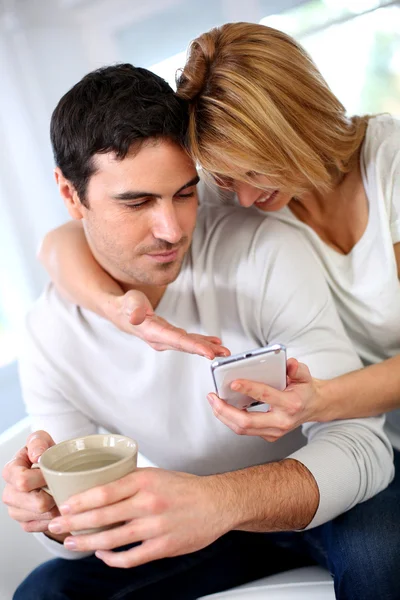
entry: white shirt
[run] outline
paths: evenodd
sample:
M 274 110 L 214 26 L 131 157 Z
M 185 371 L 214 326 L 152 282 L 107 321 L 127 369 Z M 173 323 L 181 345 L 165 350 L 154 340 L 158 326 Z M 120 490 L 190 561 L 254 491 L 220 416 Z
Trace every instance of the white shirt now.
M 381 115 L 370 119 L 360 157 L 362 179 L 369 204 L 369 218 L 365 232 L 349 254 L 343 256 L 321 240 L 311 228 L 299 221 L 287 206 L 271 216 L 294 226 L 308 238 L 316 256 L 323 268 L 341 318 L 358 353 L 365 365 L 377 363 L 400 353 L 400 285 L 393 246 L 400 241 L 400 120 L 387 115 Z M 400 433 L 400 409 L 387 414 L 388 432 L 392 427 Z
M 34 428 L 48 431 L 57 441 L 95 432 L 98 426 L 133 437 L 144 455 L 160 467 L 202 475 L 234 470 L 291 456 L 304 464 L 314 476 L 320 491 L 320 505 L 309 527 L 318 526 L 385 488 L 393 476 L 392 450 L 383 430 L 383 417 L 303 425 L 308 444 L 299 429 L 272 443 L 251 436 L 238 436 L 214 417 L 205 395 L 213 389 L 209 360 L 196 356 L 175 352 L 157 353 L 140 340 L 118 330 L 109 322 L 60 298 L 51 285 L 28 315 L 26 340 L 20 363 L 23 394 Z M 329 378 L 360 367 L 361 363 L 345 333 L 332 301 L 327 284 L 307 244 L 295 229 L 251 211 L 234 208 L 201 206 L 192 246 L 179 276 L 167 289 L 156 312 L 187 330 L 220 336 L 233 353 L 275 342 L 287 345 L 289 355 L 307 363 L 316 377 Z M 77 557 L 46 538 L 46 543 L 62 556 Z

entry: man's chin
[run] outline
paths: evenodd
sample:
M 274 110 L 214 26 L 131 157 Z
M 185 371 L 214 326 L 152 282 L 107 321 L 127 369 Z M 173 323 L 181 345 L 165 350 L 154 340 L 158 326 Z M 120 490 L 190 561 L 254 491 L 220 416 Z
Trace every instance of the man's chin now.
M 145 277 L 147 285 L 162 286 L 168 285 L 176 280 L 181 270 L 182 266 L 183 260 L 178 261 L 174 261 L 169 263 L 164 263 L 160 264 L 153 268 L 148 270 Z

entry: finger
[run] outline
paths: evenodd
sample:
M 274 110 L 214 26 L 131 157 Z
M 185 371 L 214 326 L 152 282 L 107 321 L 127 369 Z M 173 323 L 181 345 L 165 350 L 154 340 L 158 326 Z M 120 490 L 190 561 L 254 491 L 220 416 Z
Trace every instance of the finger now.
M 41 520 L 37 521 L 33 520 L 34 521 L 22 522 L 20 524 L 22 528 L 25 532 L 34 533 L 47 533 L 48 531 L 48 525 L 51 521 Z
M 207 337 L 196 334 L 190 334 L 183 330 L 173 328 L 167 330 L 165 340 L 171 348 L 192 354 L 197 354 L 211 360 L 217 356 L 230 354 L 229 350 L 226 348 L 208 340 Z
M 48 525 L 51 520 L 55 518 L 58 514 L 57 509 L 53 509 L 44 513 L 36 513 L 22 508 L 12 507 L 14 506 L 8 508 L 8 512 L 10 517 L 14 520 L 21 522 L 28 522 L 33 521 L 37 522 L 42 521 L 46 521 Z
M 231 387 L 232 390 L 248 396 L 258 401 L 278 407 L 283 407 L 287 404 L 287 400 L 285 393 L 263 383 L 251 381 L 243 379 L 239 379 L 232 382 Z
M 122 310 L 129 318 L 130 323 L 136 326 L 141 324 L 145 320 L 146 316 L 150 316 L 154 312 L 148 299 L 142 292 L 135 290 L 131 290 L 126 293 L 122 299 Z
M 221 399 L 215 394 L 209 394 L 207 397 L 213 409 L 214 414 L 220 420 L 229 426 L 233 425 L 237 433 L 246 431 L 254 428 L 254 424 L 257 422 L 255 418 L 258 414 L 254 413 L 250 413 L 244 410 L 237 409 L 236 407 L 231 406 Z
M 157 471 L 157 469 L 151 468 L 137 468 L 134 472 L 127 475 L 122 478 L 105 485 L 95 487 L 73 496 L 59 508 L 60 512 L 63 516 L 73 514 L 80 513 L 114 504 L 123 500 L 134 496 L 146 482 L 146 477 L 148 472 Z
M 287 433 L 287 432 L 281 430 L 276 428 L 244 428 L 240 427 L 237 423 L 228 419 L 221 415 L 214 413 L 217 418 L 225 425 L 231 429 L 235 434 L 240 435 L 245 435 L 251 437 L 260 437 L 264 439 L 269 442 L 274 442 Z
M 137 508 L 132 498 L 127 499 L 108 506 L 82 512 L 76 514 L 60 516 L 53 521 L 50 527 L 50 531 L 56 534 L 67 533 L 71 531 L 76 531 L 114 525 L 121 522 L 130 520 L 144 513 Z
M 15 488 L 7 484 L 3 492 L 2 500 L 7 506 L 11 506 L 29 511 L 38 514 L 46 513 L 55 507 L 54 498 L 42 490 L 35 490 L 28 493 L 19 491 Z
M 27 447 L 29 460 L 33 463 L 36 463 L 45 450 L 54 445 L 54 441 L 48 433 L 44 431 L 37 431 L 29 435 L 27 442 Z
M 132 497 L 128 497 L 124 500 L 110 505 L 87 511 L 63 516 L 58 515 L 51 524 L 50 531 L 57 534 L 68 533 L 68 532 L 101 527 L 118 524 L 122 522 L 135 520 L 136 524 L 139 519 L 143 519 L 160 515 L 163 508 L 163 503 L 153 494 L 141 491 Z
M 31 463 L 28 457 L 27 448 L 21 448 L 11 460 L 7 462 L 3 469 L 2 474 L 3 479 L 9 484 L 15 477 L 15 473 L 20 471 L 22 467 L 23 469 L 31 469 Z
M 218 346 L 222 344 L 222 342 L 220 338 L 212 336 L 204 336 L 204 339 L 209 342 L 213 344 L 218 345 Z
M 129 544 L 140 542 L 144 539 L 155 536 L 157 528 L 148 523 L 152 519 L 144 519 L 142 523 L 134 521 L 129 522 L 105 531 L 91 534 L 68 536 L 64 541 L 64 545 L 69 549 L 83 552 L 101 550 L 111 550 Z M 48 531 L 52 531 L 51 524 Z
M 147 315 L 145 307 L 139 306 L 128 312 L 129 321 L 132 325 L 137 326 L 143 323 Z
M 264 431 L 272 428 L 279 429 L 284 420 L 285 416 L 280 413 L 276 412 L 261 413 L 257 412 L 248 412 L 231 406 L 221 399 L 215 394 L 209 394 L 207 397 L 211 404 L 215 415 L 218 419 L 239 435 L 262 435 Z
M 279 429 L 270 428 L 263 431 L 260 437 L 261 437 L 267 441 L 272 443 L 278 440 L 288 433 Z
M 216 342 L 205 339 L 204 343 L 208 344 L 215 356 L 225 357 L 230 356 L 231 353 L 229 349 L 221 344 L 221 342 L 217 343 Z
M 291 383 L 308 383 L 312 381 L 312 377 L 310 372 L 308 368 L 304 363 L 300 363 L 296 361 L 297 363 L 297 369 L 293 375 L 290 375 L 290 379 Z
M 294 358 L 290 358 L 287 362 L 287 376 L 290 378 L 294 378 L 296 375 L 299 366 L 299 362 Z
M 138 546 L 124 552 L 98 551 L 95 553 L 97 557 L 110 567 L 123 568 L 130 568 L 139 566 L 155 560 L 163 558 L 167 556 L 167 551 L 165 546 L 159 538 L 154 538 L 156 539 L 147 540 Z
M 6 482 L 21 492 L 29 492 L 43 487 L 45 483 L 41 470 L 36 468 L 32 469 L 27 453 L 27 449 L 25 448 L 19 451 L 14 459 L 5 465 L 2 475 Z

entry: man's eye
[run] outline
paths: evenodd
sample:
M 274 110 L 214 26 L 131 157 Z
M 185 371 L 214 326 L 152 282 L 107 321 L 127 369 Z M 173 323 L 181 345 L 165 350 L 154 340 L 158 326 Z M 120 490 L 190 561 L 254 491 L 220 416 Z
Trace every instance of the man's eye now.
M 182 199 L 190 198 L 194 197 L 195 193 L 193 190 L 192 192 L 184 194 L 180 194 L 175 198 Z
M 148 203 L 148 200 L 146 200 L 144 201 L 139 203 L 131 204 L 126 204 L 125 206 L 130 209 L 134 209 L 132 210 L 138 209 L 142 207 Z

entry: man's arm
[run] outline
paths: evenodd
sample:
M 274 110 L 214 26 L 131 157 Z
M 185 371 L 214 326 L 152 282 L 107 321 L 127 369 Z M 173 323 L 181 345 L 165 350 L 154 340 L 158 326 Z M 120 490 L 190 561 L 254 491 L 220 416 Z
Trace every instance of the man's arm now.
M 36 463 L 45 450 L 56 442 L 97 432 L 97 426 L 69 401 L 63 392 L 63 382 L 54 355 L 54 345 L 49 338 L 58 335 L 51 311 L 46 308 L 44 296 L 39 301 L 27 318 L 24 338 L 19 358 L 19 373 L 24 402 L 31 421 L 31 426 L 35 433 L 30 435 L 25 448 L 21 449 L 18 453 L 4 469 L 3 476 L 6 481 L 5 498 L 11 517 L 18 521 L 25 530 L 34 533 L 35 537 L 53 553 L 64 558 L 80 558 L 80 556 L 70 552 L 62 545 L 65 537 L 53 534 L 48 531 L 48 522 L 58 511 L 51 496 L 40 490 L 44 482 L 40 469 L 32 469 L 32 464 Z
M 301 529 L 310 521 L 318 505 L 318 490 L 313 477 L 302 464 L 294 460 L 288 459 L 280 462 L 253 467 L 230 473 L 200 477 L 184 473 L 166 471 L 161 469 L 139 469 L 114 483 L 92 489 L 70 498 L 65 506 L 60 509 L 63 516 L 53 520 L 49 527 L 54 533 L 63 534 L 69 531 L 114 524 L 114 528 L 98 533 L 66 537 L 65 546 L 77 552 L 96 551 L 96 555 L 110 566 L 124 568 L 137 566 L 153 560 L 190 553 L 205 547 L 232 529 L 263 532 Z M 125 545 L 141 542 L 139 546 L 115 553 L 109 550 Z
M 302 463 L 292 459 L 286 459 L 279 462 L 275 462 L 215 476 L 215 485 L 220 488 L 219 492 L 223 497 L 225 489 L 225 507 L 230 506 L 232 512 L 236 511 L 236 517 L 232 529 L 257 532 L 290 531 L 304 529 L 312 520 L 317 510 L 319 502 L 319 491 L 314 477 Z

